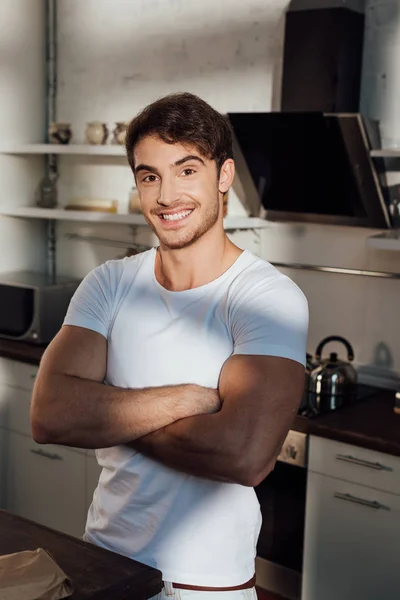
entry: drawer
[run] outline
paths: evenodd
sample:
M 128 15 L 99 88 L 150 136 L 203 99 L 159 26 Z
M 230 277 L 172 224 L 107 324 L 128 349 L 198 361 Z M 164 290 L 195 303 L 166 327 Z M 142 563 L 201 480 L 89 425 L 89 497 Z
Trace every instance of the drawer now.
M 311 436 L 309 450 L 309 470 L 380 490 L 400 495 L 400 458 L 390 455 L 352 445 L 315 436 Z
M 86 520 L 85 499 L 85 457 L 66 448 L 51 445 L 41 446 L 25 436 L 9 431 L 6 452 L 8 463 L 6 493 L 6 507 L 9 511 L 42 524 L 75 536 L 82 536 Z
M 34 382 L 38 372 L 38 366 L 20 362 L 14 360 L 14 372 L 15 372 L 13 385 L 24 390 L 31 392 L 33 388 Z
M 26 390 L 4 385 L 0 390 L 0 427 L 25 435 L 31 438 L 32 434 L 30 420 L 30 414 L 31 392 Z M 68 447 L 68 449 L 81 454 L 87 454 L 86 449 Z
M 376 600 L 380 598 L 387 600 L 399 600 L 400 576 L 398 552 L 400 532 L 400 496 L 344 481 L 317 473 L 310 472 L 307 490 L 307 500 L 302 587 L 301 599 L 310 600 Z
M 14 365 L 15 367 L 15 361 L 3 358 L 0 358 L 0 385 L 4 384 L 7 385 L 15 385 L 16 377 L 15 370 Z
M 6 396 L 6 400 L 8 407 L 8 411 L 7 428 L 12 431 L 14 431 L 31 437 L 30 414 L 30 409 L 31 393 L 23 389 L 18 389 L 10 387 Z

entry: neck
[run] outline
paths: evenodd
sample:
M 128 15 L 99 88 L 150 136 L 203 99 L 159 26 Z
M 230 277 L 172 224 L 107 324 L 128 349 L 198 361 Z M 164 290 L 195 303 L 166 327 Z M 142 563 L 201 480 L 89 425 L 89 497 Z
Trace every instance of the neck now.
M 160 245 L 156 258 L 155 269 L 156 278 L 162 286 L 171 291 L 183 291 L 204 285 L 216 279 L 229 268 L 243 251 L 233 244 L 226 235 L 222 228 L 221 231 L 216 233 L 210 230 L 192 245 L 178 250 L 172 250 Z

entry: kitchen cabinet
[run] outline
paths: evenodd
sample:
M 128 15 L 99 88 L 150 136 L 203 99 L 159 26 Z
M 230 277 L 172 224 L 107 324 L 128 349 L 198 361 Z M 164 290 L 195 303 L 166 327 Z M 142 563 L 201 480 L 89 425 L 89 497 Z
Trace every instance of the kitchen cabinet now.
M 36 444 L 33 440 L 28 437 L 9 430 L 6 444 L 7 448 L 8 462 L 6 486 L 6 507 L 13 513 L 66 533 L 77 536 L 82 536 L 86 519 L 85 500 L 85 456 L 61 446 Z
M 380 597 L 390 600 L 398 600 L 400 585 L 399 553 L 400 527 L 400 491 L 397 487 L 396 467 L 400 462 L 398 458 L 340 443 L 311 436 L 307 496 L 302 591 L 302 600 L 375 600 Z M 399 493 L 390 493 L 396 489 Z
M 38 370 L 37 366 L 4 359 L 0 359 L 0 457 L 0 506 L 14 513 L 71 535 L 82 536 L 86 519 L 89 493 L 91 499 L 95 485 L 95 475 L 97 463 L 92 465 L 95 460 L 92 456 L 89 470 L 86 464 L 87 450 L 53 445 L 39 445 L 34 442 L 31 435 L 30 418 L 30 402 L 34 380 Z

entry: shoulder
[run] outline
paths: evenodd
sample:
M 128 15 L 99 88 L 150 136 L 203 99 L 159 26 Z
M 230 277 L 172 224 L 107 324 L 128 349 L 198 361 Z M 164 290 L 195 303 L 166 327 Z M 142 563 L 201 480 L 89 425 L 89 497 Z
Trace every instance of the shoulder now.
M 239 272 L 232 285 L 231 290 L 231 298 L 233 306 L 239 306 L 244 304 L 262 302 L 262 305 L 266 308 L 271 305 L 275 306 L 280 303 L 284 305 L 297 305 L 308 312 L 308 302 L 303 292 L 291 279 L 276 268 L 267 261 L 260 258 L 245 250 L 246 254 L 243 258 L 245 263 L 243 269 Z
M 121 290 L 131 283 L 137 273 L 143 266 L 150 265 L 153 249 L 139 254 L 121 259 L 115 259 L 107 261 L 89 272 L 85 279 L 88 283 L 92 283 L 96 282 L 97 286 L 106 294 L 110 293 L 112 295 Z
M 246 260 L 232 285 L 229 306 L 230 325 L 234 344 L 234 354 L 265 355 L 283 357 L 305 364 L 307 334 L 308 330 L 308 304 L 305 296 L 298 286 L 288 277 L 283 274 L 269 263 L 248 253 Z
M 137 273 L 144 264 L 151 265 L 151 251 L 134 256 L 118 260 L 110 260 L 100 265 L 88 273 L 79 286 L 70 302 L 64 324 L 80 326 L 96 331 L 107 338 L 115 308 L 128 290 Z

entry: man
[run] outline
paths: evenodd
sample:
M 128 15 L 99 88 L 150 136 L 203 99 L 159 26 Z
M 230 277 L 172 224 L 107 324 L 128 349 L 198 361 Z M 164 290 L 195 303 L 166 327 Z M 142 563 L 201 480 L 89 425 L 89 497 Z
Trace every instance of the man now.
M 159 240 L 159 247 L 132 257 L 110 261 L 96 268 L 84 279 L 71 302 L 64 325 L 43 356 L 33 395 L 31 418 L 34 438 L 40 443 L 55 443 L 96 449 L 98 462 L 103 468 L 87 521 L 84 539 L 162 570 L 165 595 L 181 598 L 202 589 L 205 596 L 224 590 L 226 598 L 254 597 L 255 549 L 261 522 L 259 506 L 253 487 L 262 481 L 274 467 L 276 457 L 297 410 L 303 392 L 308 318 L 307 301 L 295 284 L 268 263 L 231 243 L 223 229 L 223 198 L 234 178 L 231 131 L 226 119 L 198 97 L 187 93 L 168 96 L 145 108 L 129 125 L 126 140 L 127 157 L 135 176 L 143 214 Z

